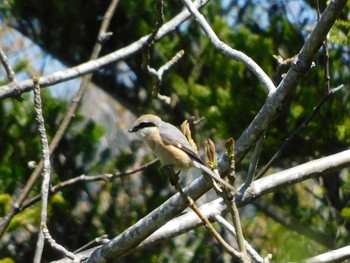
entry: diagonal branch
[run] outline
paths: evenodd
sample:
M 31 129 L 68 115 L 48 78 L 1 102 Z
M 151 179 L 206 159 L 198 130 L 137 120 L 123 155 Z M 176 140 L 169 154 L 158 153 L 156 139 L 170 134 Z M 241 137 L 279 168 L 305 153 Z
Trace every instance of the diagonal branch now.
M 59 183 L 55 185 L 50 188 L 50 195 L 56 193 L 62 189 L 79 183 L 83 183 L 101 181 L 110 181 L 114 179 L 124 177 L 138 172 L 146 169 L 151 166 L 159 160 L 155 159 L 139 167 L 120 173 L 105 174 L 99 175 L 89 175 L 91 176 L 82 175 L 67 180 Z M 33 197 L 28 200 L 20 207 L 19 208 L 17 212 L 22 211 L 40 200 L 40 195 L 38 195 Z
M 188 206 L 181 196 L 177 193 L 171 197 L 160 206 L 151 212 L 132 226 L 127 229 L 104 246 L 97 248 L 82 252 L 79 256 L 84 257 L 90 257 L 88 262 L 101 262 L 101 260 L 115 260 L 122 256 L 159 243 L 162 241 L 186 232 L 202 224 L 200 219 L 193 213 L 187 213 L 176 218 L 173 218 Z M 238 208 L 253 201 L 261 196 L 280 188 L 288 186 L 335 170 L 339 170 L 345 167 L 350 167 L 350 149 L 294 167 L 289 169 L 260 179 L 253 182 L 247 190 L 241 189 L 236 193 L 235 198 Z M 227 207 L 221 198 L 202 206 L 202 211 L 204 215 L 212 221 L 215 214 L 225 214 Z M 197 199 L 204 182 L 203 178 L 198 178 L 187 187 L 183 191 L 195 200 Z M 56 262 L 64 263 L 65 258 Z
M 251 147 L 260 137 L 279 113 L 287 97 L 295 88 L 304 74 L 308 71 L 314 57 L 321 46 L 329 31 L 337 18 L 347 3 L 347 0 L 334 0 L 336 1 L 331 1 L 323 13 L 319 21 L 309 36 L 306 40 L 304 45 L 284 78 L 277 88 L 275 92 L 269 94 L 263 106 L 254 119 L 242 134 L 235 144 L 236 158 L 236 162 L 239 163 L 243 158 Z M 221 169 L 224 173 L 228 168 L 228 163 L 222 163 Z

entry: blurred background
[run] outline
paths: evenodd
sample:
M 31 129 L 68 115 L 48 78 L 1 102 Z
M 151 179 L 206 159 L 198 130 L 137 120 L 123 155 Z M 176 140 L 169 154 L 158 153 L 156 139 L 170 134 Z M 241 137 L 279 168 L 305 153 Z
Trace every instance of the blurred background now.
M 186 119 L 203 120 L 191 128 L 202 155 L 204 138 L 211 138 L 216 144 L 219 153 L 223 152 L 224 141 L 230 137 L 237 139 L 254 117 L 266 99 L 266 91 L 255 76 L 242 64 L 231 59 L 216 51 L 197 23 L 189 20 L 158 42 L 151 51 L 150 65 L 157 69 L 182 49 L 186 52 L 183 58 L 164 75 L 160 93 L 173 99 L 171 105 L 151 98 L 155 80 L 142 69 L 142 53 L 135 54 L 124 61 L 108 65 L 94 74 L 92 83 L 85 94 L 80 108 L 52 158 L 52 185 L 82 175 L 102 175 L 106 173 L 124 172 L 153 160 L 154 156 L 136 136 L 127 134 L 127 130 L 139 114 L 154 113 L 178 126 Z M 311 256 L 349 243 L 350 225 L 350 177 L 348 168 L 270 194 L 260 199 L 261 203 L 250 205 L 241 210 L 244 235 L 262 256 L 272 252 L 274 262 L 283 262 Z M 17 80 L 24 80 L 36 75 L 42 76 L 80 64 L 88 60 L 109 1 L 57 0 L 5 0 L 0 2 L 0 44 L 16 73 Z M 50 197 L 48 227 L 56 241 L 72 251 L 103 234 L 114 237 L 165 201 L 174 191 L 167 179 L 159 173 L 159 162 L 143 171 L 107 182 L 80 183 L 63 189 Z M 310 1 L 223 0 L 210 2 L 201 11 L 221 40 L 255 60 L 277 85 L 288 67 L 278 69 L 274 55 L 287 59 L 296 55 L 317 21 L 318 11 L 325 8 L 324 2 Z M 350 136 L 350 101 L 349 97 L 350 67 L 349 15 L 350 3 L 330 33 L 328 45 L 331 88 L 344 84 L 344 88 L 328 99 L 318 115 L 290 144 L 268 172 L 272 173 L 323 156 L 349 148 Z M 17 197 L 32 172 L 28 162 L 41 160 L 40 139 L 37 133 L 31 93 L 22 94 L 23 101 L 8 98 L 0 101 L 0 217 L 7 215 L 13 198 Z M 315 65 L 300 82 L 286 102 L 279 116 L 269 128 L 260 161 L 262 167 L 279 148 L 284 141 L 305 119 L 326 93 L 324 68 L 326 63 L 323 48 L 314 60 Z M 205 229 L 200 228 L 141 253 L 124 257 L 126 262 L 229 262 L 222 249 Z M 102 55 L 115 51 L 152 32 L 157 20 L 156 1 L 120 1 L 109 28 L 113 35 L 103 46 Z M 29 262 L 27 258 L 33 258 L 40 218 L 40 203 L 36 203 L 15 216 L 0 242 L 0 263 Z M 80 78 L 42 89 L 44 113 L 49 141 L 55 133 L 80 84 Z M 164 1 L 165 23 L 182 10 L 181 1 Z M 274 215 L 280 215 L 311 231 L 309 235 L 284 226 Z M 60 258 L 59 254 L 47 245 L 44 250 L 45 262 Z M 249 155 L 237 169 L 238 177 L 244 179 L 249 163 Z M 0 66 L 0 85 L 7 85 L 6 71 Z M 37 184 L 30 196 L 40 194 L 40 184 Z M 182 185 L 191 179 L 183 178 Z

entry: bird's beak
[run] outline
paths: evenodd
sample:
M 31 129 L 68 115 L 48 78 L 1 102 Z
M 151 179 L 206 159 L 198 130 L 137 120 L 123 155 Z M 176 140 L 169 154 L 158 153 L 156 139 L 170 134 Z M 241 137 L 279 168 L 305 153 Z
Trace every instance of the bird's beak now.
M 137 128 L 133 127 L 129 129 L 128 132 L 131 133 L 136 132 L 139 130 Z

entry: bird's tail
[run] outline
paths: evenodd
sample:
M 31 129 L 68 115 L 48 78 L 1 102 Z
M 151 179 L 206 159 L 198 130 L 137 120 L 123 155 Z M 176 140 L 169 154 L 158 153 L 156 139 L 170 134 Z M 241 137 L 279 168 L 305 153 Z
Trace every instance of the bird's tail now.
M 234 191 L 236 191 L 235 190 L 232 185 L 231 185 L 223 179 L 217 174 L 208 167 L 200 163 L 196 162 L 195 161 L 195 166 L 200 169 L 206 174 L 208 175 L 216 181 L 228 188 L 229 190 Z

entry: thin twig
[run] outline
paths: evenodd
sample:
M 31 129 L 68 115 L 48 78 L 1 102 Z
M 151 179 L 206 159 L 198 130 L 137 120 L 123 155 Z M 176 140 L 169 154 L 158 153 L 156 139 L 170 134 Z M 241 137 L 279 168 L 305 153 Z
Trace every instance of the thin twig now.
M 18 83 L 16 79 L 15 73 L 8 60 L 8 58 L 2 48 L 0 46 L 0 60 L 7 74 L 8 80 L 9 80 L 9 84 L 8 84 L 14 91 L 13 97 L 20 101 L 23 101 L 19 93 L 16 92 L 18 87 Z
M 148 64 L 147 69 L 150 74 L 151 75 L 156 77 L 157 81 L 155 86 L 152 92 L 152 97 L 155 98 L 161 99 L 164 101 L 168 101 L 163 99 L 164 95 L 161 95 L 160 92 L 164 73 L 167 71 L 181 59 L 184 54 L 184 50 L 181 50 L 175 54 L 172 58 L 157 70 L 153 68 L 151 68 Z M 167 104 L 171 104 L 171 101 Z
M 117 178 L 119 178 L 133 174 L 143 170 L 149 167 L 158 161 L 158 159 L 157 159 L 152 160 L 152 161 L 141 166 L 122 173 L 105 174 L 101 175 L 90 176 L 82 175 L 79 176 L 59 183 L 55 185 L 50 188 L 50 195 L 51 195 L 59 191 L 63 188 L 76 184 L 84 182 L 108 181 Z M 18 210 L 18 212 L 23 210 L 29 207 L 35 203 L 40 200 L 40 195 L 38 195 L 26 201 Z
M 163 0 L 157 0 L 157 22 L 153 31 L 149 36 L 143 46 L 143 57 L 142 66 L 149 74 L 157 79 L 157 80 L 152 92 L 152 98 L 156 99 L 157 98 L 162 101 L 167 105 L 171 105 L 171 98 L 160 94 L 163 76 L 165 72 L 169 70 L 172 66 L 178 62 L 184 54 L 183 50 L 180 51 L 167 62 L 157 70 L 150 66 L 150 50 L 153 48 L 158 32 L 164 23 Z
M 96 245 L 105 244 L 109 242 L 111 240 L 109 239 L 107 234 L 101 235 L 103 236 L 98 237 L 91 241 L 74 251 L 74 254 L 78 253 L 87 249 L 91 247 Z
M 338 88 L 331 89 L 330 93 L 325 94 L 316 107 L 315 106 L 310 114 L 290 136 L 286 139 L 282 145 L 270 160 L 263 168 L 256 177 L 256 179 L 261 178 L 267 171 L 272 165 L 272 163 L 278 159 L 281 155 L 286 146 L 290 143 L 293 138 L 304 128 L 312 121 L 320 110 L 321 108 L 327 100 L 329 98 L 336 92 L 345 86 L 343 84 L 337 87 Z
M 142 47 L 142 68 L 148 71 L 149 74 L 157 74 L 149 67 L 150 55 L 150 51 L 153 47 L 156 40 L 156 37 L 159 30 L 163 24 L 164 22 L 163 5 L 163 1 L 161 0 L 157 0 L 157 18 L 158 18 L 155 26 L 152 32 L 147 38 Z
M 248 170 L 247 176 L 244 185 L 245 183 L 245 187 L 249 187 L 249 186 L 253 180 L 255 174 L 259 159 L 263 144 L 265 140 L 266 134 L 266 130 L 261 136 L 259 140 L 257 141 L 253 154 L 251 158 L 250 164 Z
M 13 70 L 8 61 L 8 59 L 5 53 L 1 47 L 0 48 L 0 60 L 7 74 L 7 75 L 9 82 L 13 82 L 16 81 L 15 74 L 14 70 Z
M 44 235 L 42 231 L 42 226 L 47 224 L 47 213 L 48 199 L 50 183 L 50 176 L 51 170 L 49 144 L 46 136 L 46 132 L 44 119 L 42 111 L 42 102 L 40 92 L 40 86 L 38 83 L 38 77 L 33 77 L 34 87 L 34 107 L 36 115 L 36 119 L 41 142 L 42 152 L 44 162 L 43 169 L 43 180 L 41 190 L 41 202 L 42 200 L 41 209 L 40 228 L 35 252 L 34 261 L 36 263 L 40 263 L 44 246 Z
M 43 224 L 41 227 L 46 240 L 48 241 L 51 246 L 52 247 L 70 259 L 72 259 L 74 263 L 78 263 L 81 262 L 80 258 L 76 256 L 75 255 L 75 254 L 69 251 L 61 245 L 56 242 L 52 237 L 49 232 L 47 226 Z
M 326 94 L 332 93 L 331 92 L 331 83 L 330 72 L 329 55 L 328 44 L 328 40 L 329 34 L 328 34 L 323 44 L 324 56 L 325 63 L 324 68 L 325 87 L 325 90 Z
M 328 43 L 329 33 L 328 33 L 322 45 L 323 49 L 324 64 L 324 70 L 325 86 L 325 90 L 326 94 L 330 93 L 331 91 L 330 73 L 329 60 L 329 56 Z M 320 17 L 320 13 L 321 13 L 320 9 L 319 2 L 320 1 L 316 0 L 317 12 L 317 21 L 319 21 Z
M 253 247 L 245 240 L 244 239 L 244 244 L 248 253 L 255 263 L 266 263 L 270 262 L 267 260 L 271 257 L 269 255 L 267 258 L 263 259 Z M 235 238 L 237 238 L 237 234 L 235 228 L 224 218 L 218 213 L 217 212 L 214 216 L 215 220 L 224 228 L 228 230 Z
M 76 111 L 92 77 L 92 73 L 84 76 L 79 89 L 59 128 L 53 138 L 50 144 L 50 153 L 53 154 L 57 147 L 61 139 L 65 133 L 72 119 L 75 115 Z M 3 219 L 0 224 L 0 237 L 2 236 L 11 221 L 13 217 L 17 212 L 18 208 L 22 206 L 40 175 L 42 169 L 44 164 L 42 159 L 38 164 L 36 168 L 31 175 L 25 186 L 21 192 L 19 198 L 14 201 L 9 212 Z M 90 59 L 93 60 L 97 58 L 102 46 L 99 40 L 100 36 L 104 36 L 116 7 L 119 0 L 112 0 L 112 1 L 106 13 L 105 19 L 103 21 Z
M 244 239 L 240 218 L 239 212 L 236 204 L 234 199 L 224 196 L 228 194 L 227 191 L 223 193 L 224 197 L 223 198 L 229 212 L 231 214 L 233 223 L 236 230 L 237 235 L 236 236 L 237 241 L 241 254 L 241 261 L 245 263 L 249 263 L 250 261 L 247 254 L 246 248 L 244 243 Z M 236 170 L 235 164 L 234 147 L 234 140 L 233 138 L 229 138 L 225 143 L 226 151 L 228 155 L 230 164 L 229 165 L 229 169 L 228 173 L 229 178 L 236 178 L 235 170 Z
M 217 241 L 223 246 L 225 250 L 237 260 L 241 260 L 241 253 L 237 251 L 225 241 L 222 237 L 211 224 L 208 218 L 203 215 L 196 205 L 193 199 L 185 193 L 184 192 L 182 188 L 178 182 L 178 180 L 174 180 L 173 182 L 174 186 L 182 197 L 188 204 L 188 205 L 201 220 L 202 221 L 204 226 Z

